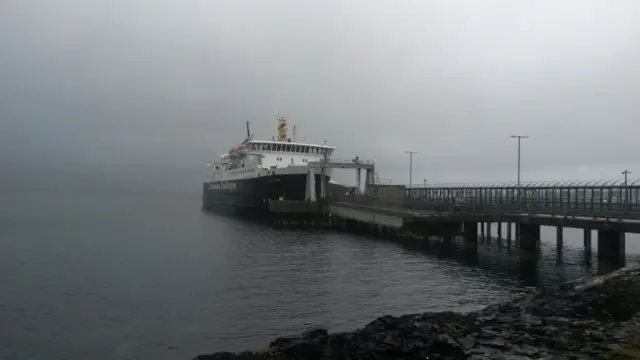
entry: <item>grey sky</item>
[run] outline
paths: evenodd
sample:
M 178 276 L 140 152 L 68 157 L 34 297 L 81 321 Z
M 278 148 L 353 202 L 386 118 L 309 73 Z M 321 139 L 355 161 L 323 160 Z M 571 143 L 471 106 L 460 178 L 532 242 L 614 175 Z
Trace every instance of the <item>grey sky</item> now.
M 6 168 L 47 166 L 54 172 L 70 168 L 135 172 L 131 179 L 147 174 L 197 181 L 207 172 L 203 165 L 244 137 L 244 121 L 250 120 L 257 138 L 274 135 L 276 113 L 288 115 L 306 141 L 328 142 L 338 147 L 337 157 L 375 159 L 381 177 L 408 183 L 408 149 L 420 152 L 414 156 L 414 182 L 477 181 L 507 181 L 515 179 L 516 142 L 508 136 L 514 133 L 531 135 L 523 144 L 523 180 L 617 178 L 625 167 L 640 175 L 638 156 L 640 97 L 640 2 L 636 1 L 414 1 L 304 1 L 126 0 L 79 0 L 26 2 L 10 0 L 0 6 L 0 159 Z

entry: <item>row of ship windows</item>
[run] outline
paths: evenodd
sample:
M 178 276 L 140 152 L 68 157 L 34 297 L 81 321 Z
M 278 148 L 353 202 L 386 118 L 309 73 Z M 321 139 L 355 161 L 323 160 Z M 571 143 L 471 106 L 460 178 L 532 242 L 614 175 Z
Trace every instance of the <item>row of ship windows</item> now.
M 276 159 L 277 161 L 281 161 L 284 159 L 281 157 L 277 157 Z M 302 162 L 308 162 L 308 159 L 302 159 Z M 291 159 L 291 164 L 295 163 L 294 162 L 294 160 L 292 157 Z
M 288 144 L 266 143 L 250 143 L 250 151 L 277 151 L 299 153 L 313 154 L 317 154 L 331 156 L 334 149 L 323 148 L 303 145 Z
M 242 171 L 236 171 L 239 170 L 239 167 L 235 167 L 233 168 L 229 168 L 225 169 L 228 170 L 232 171 L 236 173 L 240 172 L 247 173 L 255 172 L 255 168 L 249 168 Z M 242 168 L 244 168 L 244 163 L 243 163 L 239 166 Z M 216 166 L 216 170 L 218 170 L 220 166 Z

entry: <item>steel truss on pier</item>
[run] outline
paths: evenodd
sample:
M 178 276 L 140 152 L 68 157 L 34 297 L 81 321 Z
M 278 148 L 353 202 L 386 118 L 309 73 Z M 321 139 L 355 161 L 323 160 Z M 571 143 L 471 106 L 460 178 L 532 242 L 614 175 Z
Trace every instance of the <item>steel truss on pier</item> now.
M 477 183 L 458 183 L 430 184 L 425 187 L 415 187 L 406 191 L 406 195 L 413 199 L 429 203 L 468 203 L 472 202 L 480 204 L 508 204 L 519 203 L 540 207 L 593 210 L 611 208 L 624 208 L 630 210 L 640 210 L 640 179 L 628 179 L 625 185 L 625 179 L 619 180 L 589 181 L 555 181 L 521 182 L 519 188 L 516 182 L 487 184 Z

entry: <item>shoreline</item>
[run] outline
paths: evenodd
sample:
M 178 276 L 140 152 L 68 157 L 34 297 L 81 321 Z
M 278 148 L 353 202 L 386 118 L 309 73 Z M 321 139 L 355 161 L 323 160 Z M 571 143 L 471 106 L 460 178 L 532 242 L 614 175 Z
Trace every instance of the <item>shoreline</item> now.
M 323 329 L 312 329 L 298 336 L 277 338 L 270 343 L 267 350 L 259 352 L 246 351 L 238 353 L 220 352 L 195 356 L 194 360 L 339 359 L 535 359 L 640 359 L 640 265 L 620 269 L 608 274 L 573 280 L 533 294 L 519 296 L 510 300 L 467 313 L 442 312 L 380 317 L 360 329 L 348 332 L 330 333 Z

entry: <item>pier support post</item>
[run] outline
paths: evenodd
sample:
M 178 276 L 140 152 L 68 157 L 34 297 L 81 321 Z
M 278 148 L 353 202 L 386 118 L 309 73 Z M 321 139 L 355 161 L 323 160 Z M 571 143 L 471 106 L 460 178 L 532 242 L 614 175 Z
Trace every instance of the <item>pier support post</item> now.
M 463 225 L 463 242 L 465 248 L 477 248 L 478 236 L 478 224 L 474 222 L 464 222 Z
M 452 235 L 447 235 L 443 236 L 443 245 L 448 247 L 452 245 L 454 242 L 454 236 Z
M 520 236 L 520 248 L 524 250 L 530 251 L 537 250 L 539 244 L 540 238 L 540 226 L 533 224 L 518 224 L 517 228 Z
M 369 186 L 374 184 L 375 182 L 373 169 L 369 168 L 368 167 L 365 171 L 365 194 L 371 196 L 369 195 L 373 195 L 369 193 Z
M 362 169 L 358 168 L 356 170 L 356 195 L 361 195 L 361 170 Z
M 556 229 L 556 236 L 557 244 L 560 248 L 562 246 L 563 242 L 563 227 L 561 226 L 557 226 Z
M 592 240 L 591 242 L 592 236 L 592 229 L 584 229 L 584 238 L 583 242 L 584 246 L 584 250 L 588 252 L 591 252 L 592 248 Z
M 515 225 L 515 235 L 514 239 L 517 247 L 520 247 L 520 225 L 521 224 L 517 223 Z
M 615 268 L 624 266 L 625 262 L 625 233 L 613 230 L 598 230 L 598 261 L 599 263 L 603 262 L 607 264 L 611 265 Z
M 486 223 L 487 231 L 486 243 L 491 243 L 491 235 L 492 237 L 491 231 L 491 227 L 492 223 L 490 222 L 488 222 Z
M 561 226 L 557 226 L 556 229 L 556 245 L 557 263 L 562 263 L 563 247 L 563 227 Z
M 481 239 L 484 243 L 485 237 L 485 222 L 480 222 L 480 231 Z
M 497 237 L 499 241 L 502 237 L 502 222 L 498 222 L 497 225 Z
M 314 169 L 310 167 L 307 172 L 307 185 L 306 189 L 305 200 L 313 202 L 317 201 L 316 200 L 316 192 L 315 177 L 315 173 Z

